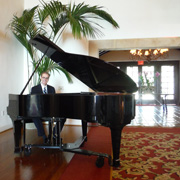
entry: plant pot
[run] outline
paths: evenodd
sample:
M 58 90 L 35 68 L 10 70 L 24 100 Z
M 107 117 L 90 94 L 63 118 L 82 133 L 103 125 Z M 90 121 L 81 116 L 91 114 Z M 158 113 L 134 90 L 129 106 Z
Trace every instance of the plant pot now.
M 142 86 L 140 87 L 141 93 L 145 94 L 149 94 L 154 93 L 155 87 L 153 86 Z

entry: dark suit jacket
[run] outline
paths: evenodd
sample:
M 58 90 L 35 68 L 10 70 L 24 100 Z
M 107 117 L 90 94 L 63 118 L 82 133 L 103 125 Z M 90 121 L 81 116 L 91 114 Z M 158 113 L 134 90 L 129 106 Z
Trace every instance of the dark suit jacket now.
M 31 92 L 31 94 L 43 94 L 42 88 L 40 83 L 39 85 L 32 87 Z M 55 94 L 55 91 L 54 87 L 53 87 L 49 85 L 47 85 L 47 90 L 48 94 Z

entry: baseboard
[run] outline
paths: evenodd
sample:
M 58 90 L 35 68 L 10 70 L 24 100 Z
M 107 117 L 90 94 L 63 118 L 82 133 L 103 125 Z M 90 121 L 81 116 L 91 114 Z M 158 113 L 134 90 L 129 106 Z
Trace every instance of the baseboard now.
M 12 125 L 4 125 L 6 126 L 1 126 L 0 128 L 0 132 L 2 132 L 8 130 L 12 128 Z

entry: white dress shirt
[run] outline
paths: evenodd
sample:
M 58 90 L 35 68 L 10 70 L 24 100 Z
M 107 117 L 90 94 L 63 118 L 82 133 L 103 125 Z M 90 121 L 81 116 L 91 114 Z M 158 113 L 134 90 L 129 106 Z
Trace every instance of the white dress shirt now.
M 46 88 L 46 93 L 48 93 L 47 84 L 45 87 L 41 82 L 42 91 L 44 94 L 44 88 Z

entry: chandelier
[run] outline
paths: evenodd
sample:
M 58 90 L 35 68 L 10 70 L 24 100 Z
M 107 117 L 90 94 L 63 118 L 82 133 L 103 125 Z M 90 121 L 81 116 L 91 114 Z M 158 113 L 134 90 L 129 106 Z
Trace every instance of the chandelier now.
M 134 49 L 130 50 L 131 58 L 135 60 L 145 60 L 147 61 L 156 60 L 160 58 L 164 58 L 168 56 L 168 53 L 169 49 L 165 48 L 167 49 L 152 49 L 146 50 L 138 49 L 140 50 Z

